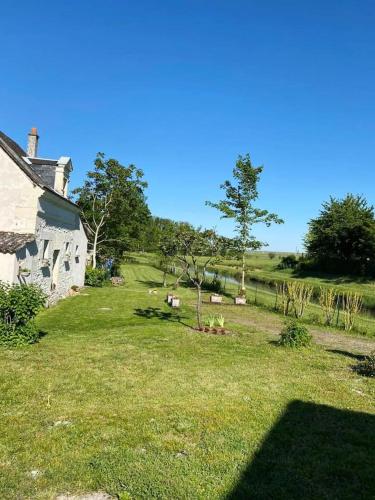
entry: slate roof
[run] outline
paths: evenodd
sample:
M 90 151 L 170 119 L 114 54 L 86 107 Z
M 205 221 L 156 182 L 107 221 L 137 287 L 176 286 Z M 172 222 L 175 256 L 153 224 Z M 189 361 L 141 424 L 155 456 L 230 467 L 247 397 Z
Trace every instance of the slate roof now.
M 61 199 L 72 205 L 78 209 L 77 205 L 73 202 L 67 198 L 61 195 L 45 183 L 43 180 L 24 159 L 28 154 L 14 141 L 5 134 L 0 131 L 0 145 L 5 151 L 14 161 L 25 174 L 36 184 L 43 189 L 48 191 L 59 197 Z M 33 162 L 37 163 L 38 159 L 30 159 L 32 164 Z M 46 160 L 49 161 L 55 161 L 53 160 Z
M 23 234 L 11 232 L 0 231 L 0 253 L 7 253 L 11 254 L 22 248 L 26 244 L 35 240 L 35 235 L 29 233 Z

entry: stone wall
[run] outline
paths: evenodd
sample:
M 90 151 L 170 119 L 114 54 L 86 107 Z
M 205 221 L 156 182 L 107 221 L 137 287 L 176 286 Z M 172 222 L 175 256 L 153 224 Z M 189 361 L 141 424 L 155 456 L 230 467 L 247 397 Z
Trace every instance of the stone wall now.
M 63 200 L 56 198 L 53 194 L 45 193 L 39 201 L 36 222 L 36 240 L 17 252 L 17 258 L 21 266 L 31 269 L 30 277 L 20 278 L 24 283 L 37 283 L 49 297 L 49 303 L 54 303 L 59 299 L 66 296 L 73 285 L 83 286 L 86 262 L 87 246 L 87 239 L 76 207 L 70 206 Z M 45 264 L 45 260 L 50 261 Z

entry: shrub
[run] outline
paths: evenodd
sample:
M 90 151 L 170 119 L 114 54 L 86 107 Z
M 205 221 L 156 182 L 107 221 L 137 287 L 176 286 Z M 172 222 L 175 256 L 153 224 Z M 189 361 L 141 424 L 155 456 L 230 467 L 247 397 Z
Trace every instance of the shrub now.
M 286 269 L 290 268 L 293 269 L 297 267 L 298 261 L 295 255 L 294 254 L 290 254 L 281 258 L 281 260 L 277 267 L 280 269 Z
M 39 331 L 34 322 L 30 320 L 27 324 L 23 325 L 7 324 L 0 321 L 0 344 L 15 347 L 23 345 L 35 343 L 39 336 Z
M 369 377 L 375 377 L 375 351 L 372 351 L 369 355 L 365 357 L 365 359 L 359 362 L 354 368 L 359 374 Z
M 86 269 L 85 276 L 85 284 L 89 286 L 96 287 L 102 287 L 107 279 L 107 271 L 103 269 L 97 268 L 92 268 L 90 267 Z
M 296 321 L 291 321 L 286 324 L 280 335 L 279 345 L 296 348 L 310 346 L 312 337 L 308 331 L 306 327 L 300 324 Z
M 12 345 L 13 346 L 27 344 L 35 342 L 39 335 L 38 330 L 32 320 L 44 305 L 46 296 L 38 286 L 22 284 L 20 285 L 10 285 L 0 282 L 0 344 Z
M 209 291 L 220 294 L 224 293 L 224 291 L 221 280 L 219 279 L 217 274 L 214 274 L 211 281 L 209 281 L 205 279 L 203 283 L 202 284 L 202 288 L 208 291 Z

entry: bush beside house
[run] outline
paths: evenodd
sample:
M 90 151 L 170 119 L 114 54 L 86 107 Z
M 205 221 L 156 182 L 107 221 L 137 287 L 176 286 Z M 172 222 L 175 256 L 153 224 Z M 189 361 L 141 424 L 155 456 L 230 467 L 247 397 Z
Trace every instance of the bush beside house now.
M 38 312 L 43 308 L 47 297 L 38 286 L 34 285 L 16 284 L 10 285 L 0 281 L 0 344 L 14 346 L 28 344 L 35 342 L 39 336 L 39 332 L 33 320 Z

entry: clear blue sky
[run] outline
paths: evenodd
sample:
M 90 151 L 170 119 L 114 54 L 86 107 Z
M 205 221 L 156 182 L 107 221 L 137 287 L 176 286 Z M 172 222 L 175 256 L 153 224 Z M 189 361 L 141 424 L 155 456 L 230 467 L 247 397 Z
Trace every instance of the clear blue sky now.
M 0 28 L 1 48 L 0 129 L 24 145 L 28 128 L 37 125 L 40 135 L 40 156 L 52 157 L 64 154 L 72 156 L 75 168 L 71 185 L 79 185 L 98 151 L 142 168 L 149 183 L 147 194 L 151 211 L 157 215 L 217 228 L 230 235 L 231 223 L 220 221 L 218 213 L 204 205 L 205 200 L 220 198 L 219 184 L 229 177 L 237 154 L 249 152 L 255 164 L 265 164 L 259 206 L 276 212 L 286 219 L 285 225 L 277 228 L 256 228 L 256 235 L 269 243 L 272 250 L 301 250 L 307 221 L 318 213 L 321 203 L 331 195 L 342 196 L 349 192 L 362 194 L 375 203 L 375 1 L 322 0 L 243 0 L 111 0 L 19 1 L 2 0 L 1 5 Z

